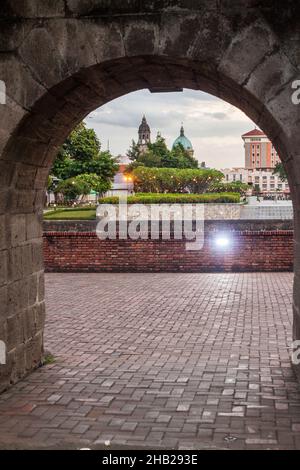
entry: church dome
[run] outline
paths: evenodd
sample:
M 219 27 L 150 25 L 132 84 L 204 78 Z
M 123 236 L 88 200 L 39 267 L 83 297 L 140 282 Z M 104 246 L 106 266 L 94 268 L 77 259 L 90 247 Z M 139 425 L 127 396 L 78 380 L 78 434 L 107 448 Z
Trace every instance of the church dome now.
M 180 134 L 176 139 L 173 144 L 173 150 L 177 145 L 181 144 L 185 150 L 192 151 L 193 149 L 192 143 L 191 142 L 184 134 L 184 129 L 181 125 Z

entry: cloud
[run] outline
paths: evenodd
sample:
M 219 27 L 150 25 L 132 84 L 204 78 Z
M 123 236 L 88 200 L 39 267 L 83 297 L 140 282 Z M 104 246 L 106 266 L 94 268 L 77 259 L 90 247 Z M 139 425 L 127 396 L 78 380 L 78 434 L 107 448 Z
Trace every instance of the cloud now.
M 152 130 L 152 139 L 154 139 L 158 130 L 162 133 L 170 147 L 175 139 L 179 134 L 181 123 L 183 122 L 186 134 L 192 142 L 195 150 L 195 155 L 200 161 L 205 160 L 212 166 L 218 167 L 243 165 L 243 143 L 240 135 L 254 127 L 253 123 L 244 113 L 225 102 L 213 96 L 203 92 L 192 90 L 185 90 L 181 93 L 162 93 L 152 94 L 147 90 L 142 90 L 124 96 L 108 103 L 90 114 L 86 119 L 87 125 L 95 129 L 104 147 L 109 143 L 112 154 L 125 154 L 133 139 L 137 140 L 137 130 L 144 113 Z
M 222 120 L 229 119 L 228 115 L 224 112 L 215 112 L 213 113 L 205 112 L 204 115 L 210 117 L 214 118 L 215 119 Z

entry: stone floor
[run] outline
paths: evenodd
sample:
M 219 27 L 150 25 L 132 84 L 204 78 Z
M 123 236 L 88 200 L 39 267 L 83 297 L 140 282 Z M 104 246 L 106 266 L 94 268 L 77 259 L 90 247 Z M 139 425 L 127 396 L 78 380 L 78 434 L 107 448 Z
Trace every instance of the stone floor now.
M 170 448 L 189 449 L 222 448 L 237 449 L 272 448 L 300 448 L 300 394 L 290 363 L 292 273 L 255 274 L 47 274 L 47 298 L 48 312 L 45 345 L 55 356 L 55 362 L 39 369 L 0 397 L 0 448 L 102 448 L 108 445 L 112 448 Z

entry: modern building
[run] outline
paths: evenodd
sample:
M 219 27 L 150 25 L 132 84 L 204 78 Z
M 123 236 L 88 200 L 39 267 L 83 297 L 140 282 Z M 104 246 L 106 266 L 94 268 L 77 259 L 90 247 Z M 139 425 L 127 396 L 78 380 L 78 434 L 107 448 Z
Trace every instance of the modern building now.
M 260 170 L 273 169 L 280 160 L 280 158 L 275 149 L 272 143 L 264 133 L 264 132 L 256 128 L 242 135 L 242 138 L 244 142 L 245 156 L 245 169 L 256 169 Z
M 192 157 L 194 154 L 194 150 L 191 141 L 185 136 L 184 131 L 183 124 L 180 129 L 180 134 L 175 140 L 172 147 L 174 149 L 177 145 L 181 144 L 183 148 L 189 152 Z
M 264 194 L 280 193 L 289 194 L 290 191 L 288 183 L 281 180 L 278 175 L 274 175 L 272 170 L 257 169 L 237 168 L 226 168 L 221 170 L 224 175 L 224 182 L 235 182 L 239 181 L 247 184 L 254 189 L 259 187 L 260 192 Z

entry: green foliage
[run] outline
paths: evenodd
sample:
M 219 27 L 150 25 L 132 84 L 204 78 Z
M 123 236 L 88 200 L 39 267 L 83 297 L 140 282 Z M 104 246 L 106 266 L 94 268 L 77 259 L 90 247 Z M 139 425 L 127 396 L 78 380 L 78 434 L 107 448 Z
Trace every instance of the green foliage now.
M 118 164 L 108 151 L 101 152 L 101 145 L 93 129 L 88 129 L 84 123 L 81 123 L 73 130 L 60 149 L 52 167 L 51 174 L 63 180 L 82 174 L 89 173 L 94 173 L 101 177 L 108 180 L 112 179 L 115 174 L 118 170 Z
M 177 168 L 198 168 L 198 161 L 186 150 L 184 148 L 180 143 L 173 148 L 170 153 L 170 158 L 164 166 L 168 167 Z
M 89 174 L 80 174 L 75 177 L 64 180 L 59 183 L 55 189 L 55 193 L 62 194 L 66 202 L 75 202 L 79 196 L 83 195 L 87 195 L 93 190 L 97 193 L 102 194 L 109 190 L 111 186 L 110 181 L 101 177 L 94 173 Z
M 47 365 L 52 364 L 55 362 L 55 357 L 50 353 L 46 353 L 42 358 L 41 365 L 43 366 Z
M 282 182 L 286 182 L 287 180 L 287 174 L 284 167 L 282 162 L 280 162 L 276 164 L 274 169 L 273 171 L 273 175 L 278 175 L 280 179 Z
M 107 179 L 103 178 L 95 173 L 87 173 L 85 174 L 81 174 L 75 177 L 74 180 L 79 182 L 81 184 L 88 184 L 91 192 L 92 190 L 99 194 L 102 194 L 108 191 L 111 187 L 111 181 Z
M 241 195 L 245 195 L 249 188 L 248 184 L 244 183 L 240 181 L 236 181 L 234 182 L 230 182 L 226 183 L 222 182 L 218 182 L 210 186 L 210 190 L 214 192 L 222 193 L 227 192 L 233 192 L 238 193 Z
M 48 176 L 47 185 L 47 189 L 50 190 L 52 189 L 53 179 L 54 178 L 50 175 Z
M 127 155 L 129 159 L 133 162 L 137 161 L 139 158 L 141 154 L 139 147 L 139 146 L 133 139 L 132 142 L 130 149 L 127 151 Z
M 54 191 L 57 193 L 62 194 L 66 202 L 75 202 L 79 196 L 89 194 L 91 190 L 89 183 L 84 180 L 77 177 L 78 178 L 69 178 L 60 182 Z
M 164 138 L 158 135 L 156 141 L 147 145 L 147 150 L 143 152 L 140 151 L 138 144 L 132 141 L 132 145 L 127 154 L 127 155 L 132 162 L 128 167 L 128 171 L 131 171 L 137 167 L 142 166 L 148 167 L 165 168 L 198 168 L 198 161 L 180 144 L 171 150 L 168 149 Z
M 134 184 L 135 192 L 154 193 L 181 193 L 185 192 L 196 193 L 202 193 L 208 191 L 212 185 L 220 182 L 224 175 L 219 171 L 212 169 L 186 169 L 164 168 L 154 168 L 138 167 L 131 172 L 131 174 Z
M 238 203 L 240 202 L 240 194 L 236 193 L 216 193 L 194 194 L 164 194 L 152 193 L 144 194 L 140 193 L 133 196 L 129 196 L 127 199 L 127 204 L 154 204 L 167 203 L 171 204 L 176 203 Z M 106 197 L 99 200 L 99 204 L 118 204 L 120 199 L 116 196 L 112 196 L 110 197 Z
M 80 208 L 65 209 L 65 208 L 47 212 L 43 215 L 45 220 L 94 220 L 96 217 L 96 208 L 92 207 L 84 208 L 80 207 Z

